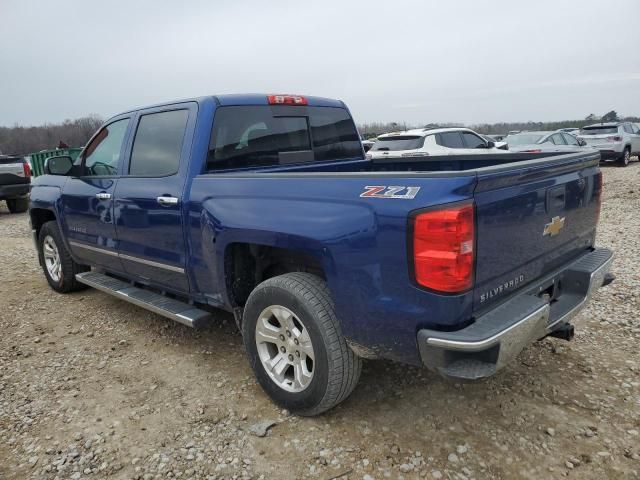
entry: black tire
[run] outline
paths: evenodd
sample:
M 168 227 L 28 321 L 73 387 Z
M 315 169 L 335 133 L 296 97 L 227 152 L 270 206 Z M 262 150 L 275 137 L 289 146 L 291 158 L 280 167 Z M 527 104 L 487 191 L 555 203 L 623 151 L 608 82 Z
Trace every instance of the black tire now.
M 626 167 L 628 166 L 630 162 L 631 152 L 629 147 L 626 147 L 623 152 L 622 156 L 620 157 L 619 162 L 620 166 Z
M 71 257 L 69 252 L 66 248 L 61 235 L 56 221 L 50 221 L 42 225 L 38 237 L 38 248 L 39 260 L 44 272 L 46 278 L 51 288 L 60 293 L 67 293 L 84 289 L 87 286 L 76 281 L 75 274 L 87 271 L 91 268 L 87 266 L 76 263 Z M 45 263 L 43 248 L 44 241 L 48 237 L 50 237 L 58 251 L 61 265 L 59 279 L 54 279 L 50 274 Z
M 8 208 L 11 213 L 22 213 L 28 211 L 29 201 L 28 197 L 23 197 L 25 198 L 7 199 L 6 202 Z
M 327 286 L 321 278 L 308 273 L 297 272 L 282 275 L 268 279 L 256 287 L 249 297 L 244 310 L 242 329 L 245 346 L 251 365 L 261 386 L 275 403 L 293 413 L 304 416 L 318 415 L 334 407 L 346 399 L 356 386 L 360 375 L 362 364 L 361 360 L 347 345 L 334 311 L 334 305 Z M 273 304 L 287 308 L 297 316 L 308 332 L 314 352 L 313 376 L 308 386 L 300 392 L 289 392 L 277 384 L 267 373 L 259 356 L 256 340 L 256 324 L 261 313 Z

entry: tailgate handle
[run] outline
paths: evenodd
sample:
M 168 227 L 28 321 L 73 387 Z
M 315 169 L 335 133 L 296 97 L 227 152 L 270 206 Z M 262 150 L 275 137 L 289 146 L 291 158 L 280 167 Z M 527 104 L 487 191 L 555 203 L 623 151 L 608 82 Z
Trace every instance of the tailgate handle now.
M 557 212 L 564 210 L 565 206 L 566 196 L 566 185 L 561 185 L 547 189 L 546 201 L 546 205 L 547 213 L 551 214 Z

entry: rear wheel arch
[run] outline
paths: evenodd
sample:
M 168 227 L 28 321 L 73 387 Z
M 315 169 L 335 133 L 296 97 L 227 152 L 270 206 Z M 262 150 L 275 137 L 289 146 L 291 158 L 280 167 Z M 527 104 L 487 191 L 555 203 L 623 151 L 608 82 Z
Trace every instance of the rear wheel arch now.
M 312 273 L 325 281 L 327 277 L 326 264 L 321 254 L 248 242 L 234 242 L 226 246 L 224 256 L 224 283 L 228 298 L 233 308 L 243 308 L 249 296 L 256 286 L 270 278 L 289 273 L 298 272 Z

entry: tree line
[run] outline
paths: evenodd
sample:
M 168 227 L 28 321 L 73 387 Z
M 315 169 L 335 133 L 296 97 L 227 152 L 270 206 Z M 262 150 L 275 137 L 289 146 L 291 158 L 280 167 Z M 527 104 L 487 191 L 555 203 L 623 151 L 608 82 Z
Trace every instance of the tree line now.
M 61 143 L 73 147 L 83 147 L 97 130 L 104 121 L 98 116 L 91 115 L 73 120 L 66 120 L 60 123 L 49 123 L 39 126 L 24 126 L 16 125 L 12 127 L 0 127 L 0 154 L 9 154 L 24 155 L 44 150 L 56 149 Z
M 0 154 L 9 154 L 24 155 L 44 150 L 54 149 L 62 144 L 72 147 L 83 147 L 104 121 L 97 115 L 90 115 L 85 117 L 72 120 L 66 120 L 60 123 L 49 123 L 39 126 L 27 126 L 0 127 Z M 607 122 L 621 120 L 635 122 L 640 122 L 640 117 L 629 117 L 621 118 L 613 110 L 599 117 L 592 113 L 581 120 L 571 120 L 551 122 L 507 122 L 475 124 L 468 126 L 481 134 L 504 134 L 514 130 L 556 130 L 560 128 L 579 128 L 589 124 L 601 121 Z M 358 124 L 358 130 L 364 138 L 373 138 L 380 134 L 414 128 L 422 128 L 434 126 L 449 127 L 463 125 L 451 123 L 427 124 L 412 124 L 404 122 L 375 122 Z

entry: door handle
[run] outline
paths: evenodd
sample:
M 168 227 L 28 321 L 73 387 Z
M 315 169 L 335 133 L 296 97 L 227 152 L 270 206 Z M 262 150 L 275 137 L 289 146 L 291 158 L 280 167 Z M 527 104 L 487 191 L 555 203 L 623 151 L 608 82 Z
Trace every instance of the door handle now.
M 107 200 L 111 198 L 111 194 L 106 192 L 100 192 L 95 195 L 96 197 L 97 198 L 101 200 Z
M 165 206 L 173 206 L 178 205 L 179 201 L 179 199 L 175 197 L 167 196 L 158 196 L 157 199 L 158 204 Z

